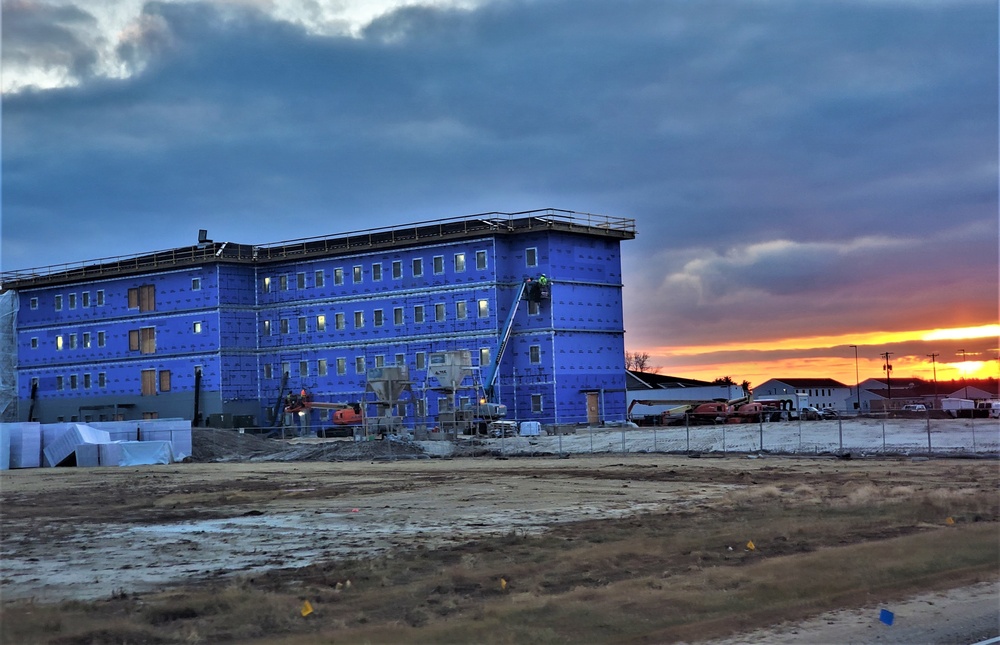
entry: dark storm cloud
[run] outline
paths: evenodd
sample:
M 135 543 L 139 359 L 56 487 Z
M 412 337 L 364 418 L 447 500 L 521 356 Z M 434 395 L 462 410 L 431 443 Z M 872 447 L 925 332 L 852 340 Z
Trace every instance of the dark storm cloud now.
M 629 344 L 652 344 L 696 342 L 743 333 L 800 335 L 772 324 L 832 332 L 861 325 L 932 326 L 917 317 L 950 318 L 971 305 L 976 316 L 994 316 L 997 284 L 997 24 L 995 3 L 851 2 L 495 2 L 471 11 L 414 7 L 391 12 L 369 25 L 358 38 L 320 36 L 250 9 L 194 3 L 151 3 L 117 48 L 125 63 L 141 71 L 126 80 L 87 79 L 78 87 L 10 95 L 4 103 L 4 269 L 187 244 L 202 227 L 216 239 L 261 242 L 484 211 L 554 206 L 636 218 L 640 237 L 624 244 Z M 24 31 L 43 27 L 73 43 L 65 17 L 21 22 Z
M 5 66 L 16 65 L 32 65 L 44 68 L 53 67 L 65 67 L 76 77 L 88 77 L 96 59 L 96 54 L 86 43 L 81 33 L 94 29 L 95 21 L 88 12 L 73 6 L 50 6 L 16 0 L 4 4 L 2 27 L 2 59 Z

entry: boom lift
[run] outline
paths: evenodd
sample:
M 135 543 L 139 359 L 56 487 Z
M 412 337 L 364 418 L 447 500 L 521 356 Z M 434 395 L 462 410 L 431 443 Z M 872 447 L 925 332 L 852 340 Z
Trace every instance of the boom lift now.
M 524 279 L 519 287 L 502 328 L 498 343 L 495 350 L 491 356 L 492 360 L 483 382 L 486 401 L 490 403 L 497 403 L 496 398 L 495 385 L 502 359 L 510 337 L 515 317 L 519 304 L 525 297 L 536 302 L 551 299 L 551 289 L 549 279 L 543 274 L 536 279 L 529 277 Z

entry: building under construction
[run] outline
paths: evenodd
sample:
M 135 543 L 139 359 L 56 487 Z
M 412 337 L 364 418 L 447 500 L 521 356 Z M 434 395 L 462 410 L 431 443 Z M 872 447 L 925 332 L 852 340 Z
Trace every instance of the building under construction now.
M 556 210 L 492 213 L 259 245 L 213 241 L 202 230 L 196 245 L 152 253 L 3 273 L 4 307 L 3 354 L 16 356 L 15 379 L 8 384 L 6 420 L 85 421 L 179 417 L 214 426 L 266 426 L 281 422 L 289 393 L 316 404 L 307 423 L 327 424 L 340 404 L 363 408 L 378 402 L 369 381 L 373 369 L 392 368 L 407 381 L 390 410 L 408 426 L 433 426 L 440 411 L 490 402 L 506 406 L 508 419 L 561 424 L 623 419 L 626 408 L 620 241 L 635 238 L 635 220 Z M 468 356 L 462 383 L 442 384 L 429 367 L 429 356 Z

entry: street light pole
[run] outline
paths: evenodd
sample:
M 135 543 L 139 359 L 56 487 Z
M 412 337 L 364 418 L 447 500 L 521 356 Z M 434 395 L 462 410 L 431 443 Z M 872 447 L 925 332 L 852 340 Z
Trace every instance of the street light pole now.
M 938 393 L 937 389 L 936 368 L 936 357 L 939 356 L 939 353 L 934 353 L 926 355 L 932 358 L 932 362 L 934 383 L 934 407 L 937 408 L 938 406 Z
M 855 349 L 856 377 L 856 382 L 857 408 L 858 414 L 860 414 L 861 407 L 860 398 L 860 383 L 859 379 L 858 356 L 858 345 L 850 345 L 850 347 Z

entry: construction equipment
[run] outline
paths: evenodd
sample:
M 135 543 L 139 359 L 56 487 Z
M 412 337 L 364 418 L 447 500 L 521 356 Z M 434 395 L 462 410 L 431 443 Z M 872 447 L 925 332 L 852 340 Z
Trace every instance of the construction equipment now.
M 376 435 L 382 438 L 389 434 L 394 434 L 403 428 L 403 416 L 400 412 L 400 407 L 403 403 L 403 395 L 409 392 L 409 398 L 412 398 L 412 383 L 409 379 L 408 368 L 404 365 L 388 366 L 371 368 L 367 370 L 366 393 L 372 393 L 375 397 L 376 414 L 367 418 L 365 422 L 365 430 L 367 435 Z
M 682 403 L 675 401 L 669 401 L 650 399 L 633 399 L 628 406 L 625 418 L 640 425 L 670 425 L 683 422 L 684 415 L 695 406 L 690 403 Z M 633 418 L 633 409 L 638 405 L 656 407 L 666 406 L 670 407 L 655 414 L 644 415 L 638 419 Z
M 689 412 L 688 416 L 692 424 L 709 424 L 726 423 L 733 410 L 732 406 L 724 401 L 705 402 L 695 407 Z
M 551 283 L 543 273 L 537 280 L 530 277 L 524 279 L 518 289 L 503 326 L 501 329 L 497 345 L 491 356 L 491 363 L 483 380 L 483 385 L 486 401 L 497 403 L 495 385 L 502 359 L 510 337 L 516 313 L 519 305 L 526 296 L 532 301 L 539 302 L 551 299 Z
M 289 393 L 284 399 L 284 406 L 283 410 L 287 426 L 297 426 L 296 416 L 303 427 L 299 430 L 311 427 L 311 410 L 332 410 L 331 424 L 342 428 L 349 427 L 361 427 L 364 423 L 364 414 L 360 403 L 329 402 L 315 401 L 309 393 L 303 389 L 299 394 Z M 322 436 L 335 436 L 331 433 L 317 426 L 317 435 Z
M 478 398 L 479 390 L 475 381 L 475 371 L 472 366 L 470 350 L 452 350 L 443 352 L 432 352 L 428 358 L 428 378 L 433 378 L 439 385 L 425 388 L 446 394 L 438 400 L 437 429 L 449 436 L 475 433 L 486 434 L 488 422 L 506 417 L 507 409 L 505 405 Z M 469 391 L 476 396 L 476 403 L 469 402 L 460 404 L 458 393 L 464 390 Z

